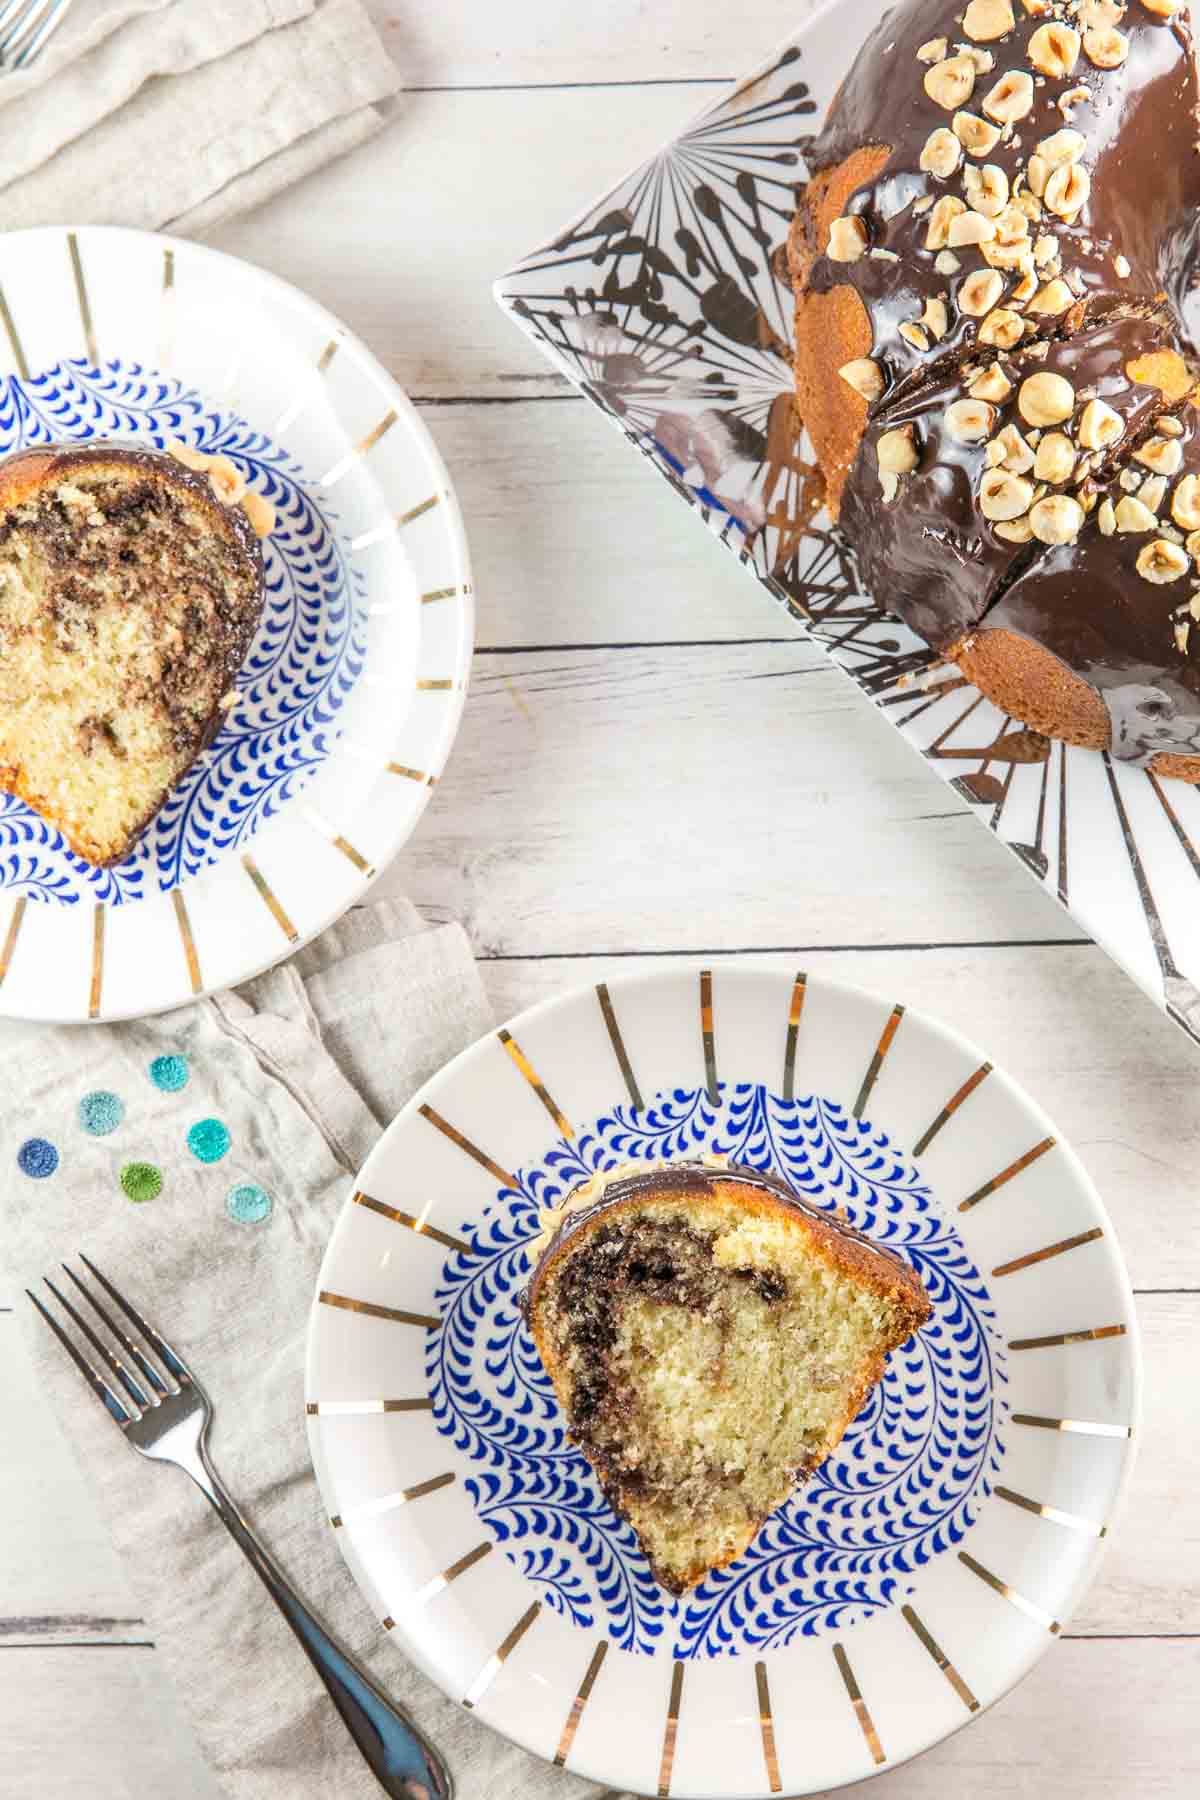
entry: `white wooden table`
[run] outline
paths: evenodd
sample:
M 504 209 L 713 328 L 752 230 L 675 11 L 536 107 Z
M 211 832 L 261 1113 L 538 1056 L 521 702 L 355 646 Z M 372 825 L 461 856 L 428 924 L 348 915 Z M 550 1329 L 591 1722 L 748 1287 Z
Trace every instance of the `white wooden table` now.
M 1119 1800 L 1200 1792 L 1200 1435 L 1196 1400 L 1200 1323 L 1200 1055 L 1078 931 L 863 700 L 494 309 L 489 281 L 672 132 L 792 28 L 805 0 L 607 0 L 603 3 L 373 0 L 410 87 L 375 144 L 220 236 L 220 244 L 310 289 L 371 343 L 420 406 L 458 482 L 475 556 L 480 619 L 473 688 L 459 745 L 415 840 L 380 885 L 466 922 L 499 1017 L 563 988 L 684 954 L 824 969 L 932 1011 L 977 1038 L 1041 1099 L 1081 1155 L 1113 1212 L 1136 1287 L 1147 1358 L 1147 1420 L 1132 1497 L 1092 1594 L 1038 1670 L 1006 1701 L 920 1762 L 882 1777 L 881 1797 L 934 1800 L 947 1793 Z M 7 1800 L 215 1800 L 156 1662 L 151 1627 L 140 1618 L 64 1444 L 36 1401 L 11 1316 L 14 1295 L 0 1292 L 0 1794 Z

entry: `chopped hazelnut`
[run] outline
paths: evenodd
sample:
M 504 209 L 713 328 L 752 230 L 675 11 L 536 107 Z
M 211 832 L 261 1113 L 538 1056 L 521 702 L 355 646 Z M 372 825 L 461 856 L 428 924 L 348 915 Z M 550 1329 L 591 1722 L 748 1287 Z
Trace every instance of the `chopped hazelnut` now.
M 1088 451 L 1106 450 L 1120 438 L 1124 430 L 1124 422 L 1120 414 L 1105 402 L 1093 398 L 1085 406 L 1080 419 L 1077 436 L 1081 446 Z
M 935 258 L 935 267 L 938 273 L 949 276 L 955 275 L 961 268 L 961 261 L 950 249 L 942 249 Z
M 1075 390 L 1067 378 L 1042 370 L 1026 378 L 1019 391 L 1018 406 L 1022 416 L 1029 425 L 1044 427 L 1060 423 L 1070 418 L 1075 406 Z
M 249 490 L 242 498 L 242 509 L 259 539 L 271 536 L 276 524 L 276 511 L 272 503 L 262 496 Z
M 1002 295 L 1004 286 L 1003 278 L 998 272 L 991 270 L 981 270 L 973 272 L 964 279 L 957 292 L 957 302 L 961 311 L 969 316 L 982 318 L 997 305 Z
M 1065 544 L 1076 540 L 1085 522 L 1084 510 L 1077 500 L 1067 495 L 1050 495 L 1036 502 L 1029 513 L 1029 519 L 1034 535 L 1042 542 L 1049 545 Z
M 996 241 L 1004 247 L 1026 242 L 1029 236 L 1029 220 L 1025 213 L 1017 205 L 1008 205 L 993 217 L 996 230 Z
M 867 232 L 863 221 L 855 216 L 843 216 L 834 219 L 831 226 L 827 254 L 831 260 L 850 264 L 860 259 L 864 253 L 867 245 Z
M 1168 486 L 1166 477 L 1159 475 L 1152 475 L 1144 479 L 1138 493 L 1138 497 L 1147 508 L 1157 515 L 1166 497 Z
M 944 36 L 926 41 L 917 49 L 916 56 L 919 61 L 927 64 L 940 62 L 946 58 L 948 47 L 948 41 Z
M 1100 504 L 1097 516 L 1097 523 L 1102 534 L 1106 536 L 1112 536 L 1116 530 L 1116 519 L 1114 506 L 1110 498 L 1106 497 Z
M 945 423 L 950 436 L 957 442 L 971 444 L 985 441 L 990 434 L 995 418 L 994 408 L 985 402 L 968 398 L 956 400 L 946 408 Z
M 1146 580 L 1157 585 L 1163 585 L 1174 582 L 1186 574 L 1191 566 L 1191 560 L 1184 550 L 1164 538 L 1157 538 L 1143 547 L 1139 552 L 1136 561 L 1137 572 Z
M 1086 149 L 1086 140 L 1081 133 L 1071 128 L 1063 128 L 1040 141 L 1036 152 L 1050 170 L 1078 162 Z
M 923 353 L 929 351 L 929 340 L 927 335 L 920 325 L 907 321 L 899 325 L 899 333 L 913 348 Z
M 1028 512 L 1033 502 L 1033 487 L 1027 480 L 1004 469 L 992 469 L 983 476 L 979 490 L 980 508 L 984 517 L 991 521 L 1011 521 Z
M 996 236 L 994 222 L 979 211 L 964 211 L 950 219 L 948 235 L 949 246 L 957 248 L 988 242 Z
M 1086 170 L 1080 164 L 1067 164 L 1053 171 L 1047 182 L 1044 199 L 1046 205 L 1054 212 L 1065 219 L 1073 219 L 1086 203 L 1090 193 L 1090 178 Z
M 1034 265 L 1031 257 L 1026 257 L 1020 265 L 1021 273 L 1009 296 L 1009 303 L 1013 308 L 1024 307 L 1037 295 L 1038 281 Z
M 970 58 L 978 74 L 988 74 L 994 68 L 995 58 L 992 52 L 973 44 L 960 42 L 957 46 L 958 51 Z
M 1183 457 L 1182 447 L 1176 439 L 1154 436 L 1133 453 L 1135 460 L 1158 474 L 1170 477 L 1177 474 L 1182 465 Z
M 1127 9 L 1127 0 L 1079 0 L 1078 15 L 1082 26 L 1086 29 L 1105 29 L 1120 22 Z
M 889 504 L 895 500 L 898 494 L 900 485 L 900 476 L 893 471 L 880 471 L 879 480 L 885 504 Z
M 965 151 L 976 157 L 988 154 L 1000 139 L 1000 128 L 974 113 L 958 111 L 952 121 L 952 129 Z
M 1035 477 L 1057 486 L 1070 480 L 1076 465 L 1076 453 L 1069 437 L 1058 431 L 1047 432 L 1038 444 L 1034 468 Z
M 996 536 L 1012 543 L 1021 544 L 1030 542 L 1034 534 L 1027 515 L 1013 520 L 995 522 L 993 528 Z
M 970 397 L 994 403 L 1003 403 L 1012 392 L 1012 384 L 998 364 L 994 364 L 974 378 L 967 390 Z M 1200 517 L 1196 522 L 1200 526 Z
M 1009 198 L 1009 183 L 1007 173 L 997 164 L 985 164 L 981 167 L 969 163 L 964 171 L 964 188 L 969 206 L 974 210 L 988 217 L 996 217 L 1007 205 Z
M 921 323 L 935 340 L 939 340 L 945 336 L 949 328 L 949 316 L 947 306 L 942 298 L 934 296 L 928 299 L 921 317 Z
M 1119 252 L 1114 259 L 1114 271 L 1119 278 L 1124 279 L 1131 274 L 1131 265 L 1126 257 Z
M 1026 183 L 1031 193 L 1039 199 L 1044 195 L 1047 182 L 1051 171 L 1046 161 L 1036 152 L 1029 160 L 1026 170 Z
M 172 439 L 167 441 L 166 447 L 170 455 L 185 467 L 194 472 L 203 472 L 208 469 L 211 459 L 209 455 L 194 448 L 179 440 Z
M 1081 41 L 1079 32 L 1072 27 L 1059 23 L 1051 23 L 1039 27 L 1029 40 L 1028 51 L 1030 60 L 1038 72 L 1052 79 L 1064 79 L 1072 74 L 1079 56 Z
M 1186 0 L 1141 0 L 1143 8 L 1158 17 L 1165 19 L 1173 17 L 1183 6 Z
M 1171 513 L 1175 522 L 1181 529 L 1190 532 L 1200 529 L 1200 477 L 1192 474 L 1183 478 L 1177 485 L 1172 496 Z
M 1026 237 L 1013 242 L 1001 242 L 998 237 L 980 245 L 980 251 L 985 260 L 991 267 L 1008 271 L 1023 269 L 1031 259 L 1029 241 Z
M 1083 48 L 1086 56 L 1093 65 L 1102 69 L 1110 70 L 1121 66 L 1127 59 L 1130 45 L 1128 36 L 1114 28 L 1088 30 L 1084 37 Z
M 998 307 L 983 320 L 978 332 L 978 339 L 982 343 L 1005 349 L 1013 349 L 1023 336 L 1024 328 L 1020 315 L 1007 308 Z
M 222 454 L 210 459 L 208 469 L 209 483 L 215 496 L 225 505 L 232 506 L 239 505 L 246 493 L 246 482 L 240 471 L 230 459 Z
M 1188 535 L 1186 542 L 1186 547 L 1189 554 L 1196 558 L 1200 558 L 1200 529 Z
M 1054 260 L 1058 254 L 1058 246 L 1056 238 L 1050 234 L 1041 234 L 1034 245 L 1034 258 L 1039 267 L 1043 267 Z
M 920 169 L 943 179 L 949 178 L 957 170 L 962 159 L 962 144 L 951 130 L 945 127 L 939 127 L 930 134 L 923 147 L 920 158 Z
M 1175 622 L 1173 629 L 1174 638 L 1176 647 L 1180 654 L 1187 654 L 1191 626 L 1189 620 Z
M 1124 493 L 1117 503 L 1115 513 L 1117 530 L 1122 533 L 1138 534 L 1154 529 L 1157 523 L 1155 516 L 1137 497 Z
M 1022 0 L 1025 12 L 1032 17 L 1044 17 L 1051 9 L 1052 0 Z
M 928 249 L 939 250 L 947 247 L 949 240 L 949 229 L 952 221 L 967 211 L 964 202 L 955 195 L 945 194 L 940 197 L 929 216 L 925 242 Z
M 886 432 L 880 438 L 876 447 L 877 461 L 881 471 L 899 474 L 910 473 L 918 464 L 919 456 L 915 443 L 915 429 L 910 425 Z
M 959 109 L 970 99 L 974 89 L 977 73 L 975 61 L 967 54 L 961 53 L 938 62 L 928 69 L 924 78 L 924 89 L 929 98 L 945 110 L 953 112 Z
M 1160 434 L 1174 438 L 1181 438 L 1184 434 L 1184 425 L 1176 416 L 1167 415 L 1160 418 L 1157 422 L 1157 428 Z
M 995 456 L 988 459 L 996 466 L 1001 466 L 1013 473 L 1025 475 L 1035 466 L 1035 452 L 1015 424 L 1009 423 L 997 435 L 989 448 L 995 450 Z
M 1032 76 L 1025 70 L 1014 70 L 1004 75 L 989 91 L 982 103 L 982 109 L 988 116 L 1001 125 L 1013 123 L 1026 115 L 1032 108 L 1035 96 Z
M 857 358 L 839 368 L 839 375 L 865 399 L 870 403 L 877 401 L 884 392 L 884 376 L 879 364 L 871 358 Z
M 979 42 L 990 42 L 1005 35 L 1014 29 L 1015 23 L 1011 0 L 970 0 L 962 20 L 962 28 L 967 37 Z
M 1042 287 L 1030 302 L 1028 309 L 1031 313 L 1042 314 L 1057 317 L 1066 312 L 1075 302 L 1075 297 L 1063 279 L 1055 279 Z
M 1092 94 L 1090 88 L 1085 84 L 1080 84 L 1063 92 L 1059 97 L 1057 103 L 1058 108 L 1065 117 L 1070 117 L 1077 106 L 1088 103 L 1092 100 Z

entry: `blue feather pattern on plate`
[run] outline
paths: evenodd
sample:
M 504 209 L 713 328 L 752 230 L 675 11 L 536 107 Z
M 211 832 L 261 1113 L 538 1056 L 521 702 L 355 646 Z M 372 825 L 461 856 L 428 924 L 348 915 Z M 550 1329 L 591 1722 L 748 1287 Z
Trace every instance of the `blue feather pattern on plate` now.
M 215 740 L 172 793 L 154 823 L 125 862 L 109 870 L 93 869 L 66 846 L 59 834 L 21 801 L 0 793 L 0 888 L 33 900 L 71 905 L 83 900 L 114 905 L 175 888 L 223 855 L 246 845 L 257 829 L 306 787 L 339 737 L 338 715 L 362 670 L 367 642 L 362 580 L 350 567 L 337 534 L 336 517 L 319 509 L 294 458 L 236 415 L 208 406 L 197 392 L 162 374 L 113 360 L 100 368 L 69 359 L 26 381 L 12 375 L 0 378 L 0 457 L 29 446 L 114 437 L 160 449 L 174 437 L 207 452 L 223 452 L 238 464 L 252 489 L 275 505 L 278 525 L 265 545 L 266 591 L 262 622 L 238 682 L 238 700 Z
M 643 1111 L 621 1106 L 570 1140 L 558 1140 L 541 1163 L 517 1172 L 518 1190 L 501 1189 L 479 1225 L 463 1230 L 471 1251 L 448 1257 L 437 1296 L 444 1324 L 431 1338 L 427 1371 L 437 1427 L 474 1466 L 465 1483 L 482 1522 L 551 1608 L 584 1630 L 598 1628 L 624 1650 L 702 1658 L 784 1647 L 798 1636 L 842 1631 L 908 1596 L 915 1572 L 964 1538 L 1001 1462 L 1004 1359 L 985 1283 L 915 1167 L 880 1131 L 825 1098 L 785 1101 L 759 1084 L 723 1087 L 716 1107 L 702 1088 L 660 1095 Z M 538 1232 L 538 1215 L 592 1174 L 626 1162 L 654 1162 L 706 1154 L 776 1172 L 807 1200 L 844 1216 L 917 1266 L 935 1308 L 931 1323 L 890 1359 L 887 1373 L 828 1461 L 770 1518 L 744 1556 L 677 1602 L 656 1584 L 631 1529 L 613 1514 L 588 1463 L 574 1446 L 516 1302 L 531 1270 L 527 1244 Z

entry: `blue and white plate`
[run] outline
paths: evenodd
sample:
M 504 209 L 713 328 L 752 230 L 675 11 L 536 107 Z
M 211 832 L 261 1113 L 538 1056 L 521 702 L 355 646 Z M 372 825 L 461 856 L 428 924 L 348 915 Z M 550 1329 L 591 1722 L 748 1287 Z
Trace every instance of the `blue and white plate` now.
M 1033 1102 L 965 1040 L 895 1003 L 799 973 L 687 969 L 583 990 L 533 1010 L 455 1059 L 400 1115 L 360 1173 L 326 1253 L 310 1325 L 306 1402 L 312 1452 L 333 1531 L 381 1626 L 454 1698 L 539 1755 L 620 1791 L 726 1800 L 826 1790 L 905 1760 L 953 1731 L 1033 1668 L 1085 1591 L 1131 1466 L 1141 1392 L 1133 1300 L 1108 1218 L 1080 1164 Z M 915 1264 L 935 1306 L 932 1322 L 902 1351 L 831 1459 L 770 1519 L 744 1556 L 678 1601 L 658 1587 L 631 1531 L 613 1515 L 587 1462 L 574 1447 L 518 1308 L 540 1213 L 597 1170 L 706 1153 L 769 1169 Z
M 64 1021 L 135 1016 L 167 1008 L 271 966 L 342 913 L 410 834 L 448 755 L 463 705 L 473 637 L 473 602 L 465 536 L 449 478 L 426 430 L 402 392 L 364 347 L 324 309 L 269 274 L 193 243 L 122 229 L 20 231 L 0 237 L 0 458 L 25 446 L 111 437 L 160 448 L 172 439 L 229 455 L 277 511 L 277 528 L 265 545 L 267 593 L 262 624 L 237 683 L 238 698 L 215 741 L 187 775 L 129 858 L 115 869 L 93 869 L 23 802 L 0 793 L 0 1015 Z

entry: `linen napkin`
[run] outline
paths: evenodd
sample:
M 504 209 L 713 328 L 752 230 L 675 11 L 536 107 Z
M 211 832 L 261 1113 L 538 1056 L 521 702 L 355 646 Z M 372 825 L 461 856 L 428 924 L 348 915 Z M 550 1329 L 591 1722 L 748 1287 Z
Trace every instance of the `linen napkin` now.
M 359 0 L 75 0 L 65 23 L 30 70 L 0 74 L 0 230 L 45 223 L 107 223 L 198 234 L 263 201 L 370 137 L 383 123 L 377 104 L 396 92 L 400 78 Z
M 181 1348 L 214 1399 L 213 1460 L 254 1527 L 320 1615 L 444 1751 L 464 1800 L 578 1800 L 597 1788 L 531 1759 L 444 1698 L 381 1631 L 343 1565 L 322 1510 L 305 1437 L 303 1364 L 307 1315 L 324 1246 L 358 1168 L 386 1123 L 426 1078 L 492 1024 L 466 938 L 457 924 L 426 928 L 407 902 L 381 902 L 354 912 L 283 966 L 245 986 L 152 1021 L 87 1028 L 0 1027 L 5 1082 L 0 1157 L 6 1177 L 0 1252 L 17 1295 L 82 1247 Z M 125 1446 L 56 1342 L 22 1297 L 18 1309 L 40 1382 L 96 1496 L 205 1754 L 231 1800 L 376 1800 L 380 1792 L 283 1620 L 211 1509 L 179 1471 L 149 1466 Z

